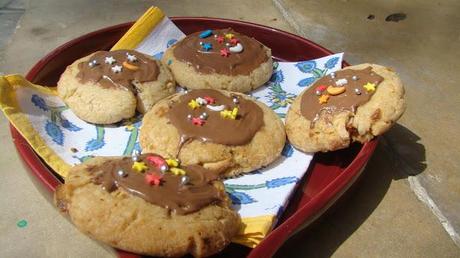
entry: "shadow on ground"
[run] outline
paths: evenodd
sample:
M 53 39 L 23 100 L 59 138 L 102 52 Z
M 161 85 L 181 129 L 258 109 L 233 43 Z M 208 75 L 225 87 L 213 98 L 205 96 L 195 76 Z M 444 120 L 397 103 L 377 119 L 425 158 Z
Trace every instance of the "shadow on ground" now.
M 359 228 L 361 224 L 365 221 L 381 202 L 389 188 L 392 181 L 406 178 L 410 175 L 421 174 L 426 169 L 425 158 L 425 147 L 419 143 L 420 138 L 402 125 L 395 125 L 381 140 L 373 156 L 367 166 L 360 179 L 350 191 L 317 222 L 293 236 L 280 249 L 274 257 L 300 257 L 307 253 L 312 257 L 330 257 L 345 240 Z

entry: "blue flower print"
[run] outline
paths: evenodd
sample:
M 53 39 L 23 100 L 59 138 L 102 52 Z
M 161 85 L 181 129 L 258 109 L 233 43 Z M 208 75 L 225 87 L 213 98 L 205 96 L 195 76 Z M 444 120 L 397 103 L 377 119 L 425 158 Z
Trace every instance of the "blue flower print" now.
M 308 73 L 312 71 L 316 68 L 316 62 L 314 61 L 303 61 L 305 62 L 300 62 L 294 65 L 300 70 L 300 71 L 304 73 Z
M 164 53 L 162 50 L 161 52 L 157 53 L 152 56 L 154 59 L 160 60 L 162 57 Z
M 291 157 L 293 154 L 293 149 L 292 145 L 291 145 L 288 143 L 287 142 L 283 148 L 282 153 L 282 155 L 285 157 Z
M 303 79 L 300 81 L 299 81 L 297 85 L 301 87 L 307 87 L 311 85 L 316 79 L 315 77 L 310 77 Z
M 277 71 L 275 71 L 272 75 L 270 79 L 271 82 L 276 83 L 280 83 L 284 81 L 284 76 L 281 70 Z
M 61 130 L 57 124 L 52 122 L 48 120 L 46 123 L 45 128 L 47 134 L 51 137 L 54 142 L 60 145 L 63 145 L 64 140 L 64 136 Z
M 176 43 L 178 41 L 175 39 L 172 39 L 168 40 L 167 44 L 167 48 L 168 48 Z
M 335 67 L 337 64 L 339 60 L 339 57 L 334 57 L 330 59 L 325 63 L 325 67 L 328 69 L 331 69 Z
M 237 204 L 237 205 L 254 203 L 255 201 L 252 197 L 245 193 L 236 191 L 234 192 L 228 192 L 229 196 L 233 203 L 233 204 Z
M 31 100 L 33 104 L 44 111 L 48 111 L 49 109 L 44 99 L 41 97 L 35 94 L 33 94 Z
M 70 131 L 78 131 L 82 130 L 81 128 L 72 123 L 68 120 L 66 119 L 62 119 L 61 122 L 62 127 L 69 130 Z
M 297 182 L 298 180 L 298 178 L 293 176 L 289 177 L 285 177 L 273 179 L 266 182 L 266 186 L 268 189 L 273 188 L 279 187 L 285 185 Z

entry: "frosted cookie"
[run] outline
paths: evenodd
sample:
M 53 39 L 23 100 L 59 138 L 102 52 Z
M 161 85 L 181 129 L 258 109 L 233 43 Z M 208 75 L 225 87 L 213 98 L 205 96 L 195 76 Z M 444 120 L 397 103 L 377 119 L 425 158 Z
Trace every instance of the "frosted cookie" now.
M 374 64 L 361 64 L 352 66 L 331 74 L 320 79 L 296 98 L 288 111 L 286 121 L 286 131 L 289 141 L 297 148 L 305 152 L 330 151 L 348 147 L 351 142 L 356 141 L 364 143 L 385 132 L 399 119 L 405 110 L 404 89 L 401 81 L 395 72 L 388 68 Z
M 175 92 L 175 82 L 168 68 L 157 61 L 141 53 L 130 50 L 117 50 L 115 51 L 99 51 L 76 61 L 66 68 L 59 81 L 57 88 L 58 94 L 76 115 L 87 122 L 99 124 L 110 124 L 134 116 L 136 109 L 143 114 L 148 110 L 159 100 Z
M 178 157 L 185 165 L 192 164 L 199 164 L 221 176 L 227 177 L 254 170 L 269 164 L 279 157 L 285 142 L 285 135 L 283 123 L 269 107 L 243 94 L 225 91 L 209 90 L 193 90 L 185 94 L 176 94 L 157 103 L 144 117 L 140 133 L 140 143 L 144 151 L 150 152 L 154 151 L 165 156 Z
M 240 221 L 238 214 L 230 208 L 230 201 L 225 192 L 223 184 L 219 181 L 215 181 L 216 176 L 199 166 L 181 166 L 176 160 L 166 159 L 154 154 L 146 154 L 132 157 L 97 157 L 74 167 L 70 170 L 64 185 L 59 186 L 55 194 L 55 202 L 58 208 L 69 215 L 71 220 L 81 231 L 98 240 L 120 249 L 140 254 L 167 257 L 178 257 L 189 253 L 197 257 L 209 256 L 222 250 L 239 231 Z
M 256 88 L 268 81 L 272 74 L 272 65 L 271 50 L 259 42 L 255 39 L 236 32 L 231 29 L 224 29 L 220 30 L 208 30 L 194 33 L 186 37 L 174 45 L 166 51 L 162 59 L 164 63 L 168 64 L 177 82 L 182 86 L 191 89 L 221 89 L 240 92 L 247 92 Z

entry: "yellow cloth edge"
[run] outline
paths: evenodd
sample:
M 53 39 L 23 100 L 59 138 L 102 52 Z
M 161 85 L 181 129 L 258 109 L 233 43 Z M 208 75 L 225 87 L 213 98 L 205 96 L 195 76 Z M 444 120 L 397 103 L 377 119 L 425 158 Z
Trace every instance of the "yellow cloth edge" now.
M 48 147 L 44 141 L 35 130 L 25 114 L 21 110 L 18 101 L 17 102 L 15 87 L 24 87 L 31 88 L 45 94 L 52 95 L 56 95 L 56 91 L 48 88 L 32 84 L 20 75 L 8 75 L 0 77 L 0 105 L 1 109 L 10 122 L 26 140 L 37 153 L 51 168 L 61 176 L 65 177 L 71 166 L 62 160 L 52 149 Z
M 265 237 L 271 228 L 275 219 L 275 215 L 267 215 L 263 216 L 251 217 L 246 217 L 241 219 L 243 224 L 240 233 L 236 237 L 232 239 L 232 242 L 244 245 L 253 248 L 257 246 Z
M 111 50 L 124 49 L 135 49 L 151 32 L 157 25 L 165 16 L 163 12 L 157 7 L 150 7 L 133 25 L 124 35 L 112 48 Z

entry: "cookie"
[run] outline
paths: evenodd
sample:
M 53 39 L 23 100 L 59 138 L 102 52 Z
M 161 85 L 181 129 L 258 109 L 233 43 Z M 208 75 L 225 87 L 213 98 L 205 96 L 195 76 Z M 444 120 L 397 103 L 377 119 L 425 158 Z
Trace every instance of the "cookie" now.
M 186 37 L 168 49 L 165 53 L 162 59 L 164 63 L 168 64 L 177 82 L 182 86 L 191 89 L 220 89 L 239 92 L 247 92 L 257 88 L 267 82 L 272 75 L 273 65 L 271 54 L 271 50 L 253 38 L 241 34 L 231 29 L 224 29 L 220 30 L 208 30 L 194 33 Z
M 58 94 L 78 117 L 88 122 L 98 124 L 111 124 L 134 116 L 136 111 L 143 113 L 147 112 L 158 100 L 175 93 L 175 82 L 168 68 L 161 63 L 141 53 L 130 50 L 118 50 L 114 51 L 99 51 L 76 61 L 67 68 L 61 76 L 57 86 Z
M 350 143 L 356 141 L 364 143 L 385 132 L 400 118 L 405 109 L 404 90 L 403 85 L 397 74 L 389 68 L 374 64 L 359 64 L 361 65 L 350 66 L 322 78 L 317 81 L 296 98 L 288 111 L 286 119 L 286 131 L 289 141 L 297 148 L 305 152 L 332 151 L 348 147 Z
M 196 257 L 209 256 L 222 250 L 239 231 L 241 222 L 237 213 L 230 208 L 230 199 L 226 196 L 223 184 L 219 181 L 214 181 L 216 176 L 199 166 L 182 166 L 174 160 L 168 160 L 154 154 L 144 154 L 139 156 L 129 157 L 96 157 L 71 169 L 64 185 L 59 186 L 55 194 L 55 203 L 62 212 L 67 213 L 76 227 L 93 238 L 120 249 L 140 254 L 167 257 L 178 257 L 189 253 Z
M 185 165 L 194 164 L 199 164 L 223 177 L 229 177 L 258 169 L 271 163 L 279 157 L 284 146 L 286 138 L 283 123 L 269 107 L 243 94 L 234 92 L 206 89 L 208 90 L 191 90 L 186 94 L 178 93 L 159 102 L 144 116 L 140 134 L 140 143 L 144 151 L 158 153 L 164 156 L 179 158 Z

